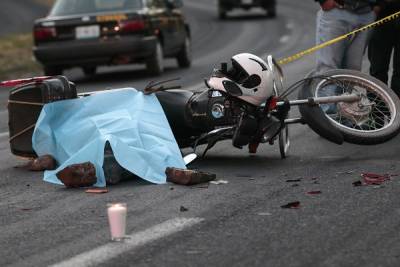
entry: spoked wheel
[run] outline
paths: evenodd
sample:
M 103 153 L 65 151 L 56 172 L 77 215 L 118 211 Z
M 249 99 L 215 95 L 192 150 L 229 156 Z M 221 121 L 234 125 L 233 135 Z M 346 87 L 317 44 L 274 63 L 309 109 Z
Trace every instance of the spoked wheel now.
M 400 108 L 400 101 L 396 94 L 382 82 L 370 76 L 360 72 L 352 70 L 334 70 L 321 74 L 322 77 L 317 79 L 311 83 L 311 87 L 316 97 L 355 94 L 360 96 L 360 101 L 354 102 L 343 102 L 320 105 L 325 114 L 331 122 L 343 135 L 345 141 L 357 144 L 365 144 L 369 145 L 382 143 L 396 136 L 399 131 L 400 125 L 400 114 L 398 113 Z
M 279 134 L 279 147 L 281 158 L 283 159 L 287 157 L 290 145 L 289 130 L 288 125 L 285 125 L 281 130 Z

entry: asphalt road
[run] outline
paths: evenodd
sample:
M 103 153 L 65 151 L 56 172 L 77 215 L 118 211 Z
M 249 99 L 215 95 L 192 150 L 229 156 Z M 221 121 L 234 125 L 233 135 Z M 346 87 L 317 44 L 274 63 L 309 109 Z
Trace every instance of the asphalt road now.
M 360 178 L 360 172 L 370 172 L 399 174 L 399 137 L 383 145 L 366 147 L 347 144 L 338 146 L 323 140 L 306 127 L 299 125 L 290 128 L 292 141 L 290 157 L 281 161 L 277 146 L 264 145 L 256 156 L 249 156 L 247 151 L 235 149 L 227 142 L 219 144 L 203 159 L 196 161 L 191 167 L 217 174 L 218 178 L 228 180 L 229 184 L 187 187 L 171 185 L 150 185 L 138 180 L 126 182 L 109 188 L 110 193 L 102 195 L 86 195 L 83 190 L 71 190 L 43 183 L 41 173 L 32 173 L 14 166 L 24 163 L 10 154 L 6 133 L 0 134 L 0 266 L 78 266 L 92 263 L 101 266 L 400 266 L 399 178 L 395 177 L 382 186 L 353 187 L 352 183 Z M 238 11 L 232 19 L 222 22 L 216 20 L 215 2 L 210 0 L 186 1 L 186 13 L 192 27 L 194 38 L 194 66 L 188 70 L 179 70 L 171 60 L 163 78 L 180 76 L 185 87 L 197 87 L 215 65 L 237 52 L 248 51 L 261 55 L 270 53 L 279 58 L 311 46 L 314 38 L 316 4 L 312 1 L 279 0 L 278 19 L 271 20 Z M 78 84 L 82 91 L 131 86 L 141 89 L 150 79 L 139 66 L 126 68 L 103 68 L 99 74 L 89 79 L 83 77 L 79 70 L 68 71 L 67 75 Z M 132 237 L 123 244 L 110 243 L 105 204 L 117 201 L 126 202 L 129 208 L 127 228 Z M 304 76 L 313 66 L 313 56 L 284 67 L 288 85 Z M 7 113 L 3 104 L 0 111 L 0 131 L 7 131 Z M 282 205 L 294 201 L 301 201 L 300 209 L 281 209 Z M 1 91 L 0 98 L 5 104 L 7 94 Z M 320 195 L 307 195 L 311 191 L 321 191 Z M 288 179 L 302 179 L 295 183 L 287 183 Z M 180 211 L 181 206 L 187 207 L 187 211 Z
M 38 5 L 34 0 L 16 0 L 2 0 L 0 6 L 0 24 L 2 25 L 0 28 L 0 37 L 16 33 L 29 33 L 32 29 L 33 21 L 38 18 L 46 15 L 48 10 L 46 6 L 42 5 Z

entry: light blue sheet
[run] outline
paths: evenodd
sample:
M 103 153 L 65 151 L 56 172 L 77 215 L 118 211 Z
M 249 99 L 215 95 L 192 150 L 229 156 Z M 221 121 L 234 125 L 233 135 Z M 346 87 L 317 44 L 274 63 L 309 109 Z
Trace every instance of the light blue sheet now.
M 121 166 L 140 177 L 152 183 L 161 184 L 166 182 L 165 170 L 167 167 L 186 168 L 179 149 L 159 101 L 154 95 L 146 95 L 131 88 L 107 91 L 87 97 L 50 103 L 45 105 L 37 122 L 32 139 L 33 147 L 39 156 L 47 154 L 53 155 L 60 165 L 57 170 L 44 172 L 44 180 L 51 183 L 62 184 L 55 174 L 69 165 L 91 161 L 95 166 L 98 179 L 95 185 L 101 187 L 105 186 L 105 179 L 102 167 L 104 159 L 104 149 L 106 141 L 109 141 L 116 159 Z

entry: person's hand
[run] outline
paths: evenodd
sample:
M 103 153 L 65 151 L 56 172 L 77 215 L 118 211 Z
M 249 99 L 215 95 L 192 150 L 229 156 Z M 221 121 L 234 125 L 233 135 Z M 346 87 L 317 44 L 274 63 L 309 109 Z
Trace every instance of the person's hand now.
M 342 7 L 334 0 L 327 0 L 322 4 L 321 5 L 322 10 L 326 11 L 333 10 L 331 9 Z

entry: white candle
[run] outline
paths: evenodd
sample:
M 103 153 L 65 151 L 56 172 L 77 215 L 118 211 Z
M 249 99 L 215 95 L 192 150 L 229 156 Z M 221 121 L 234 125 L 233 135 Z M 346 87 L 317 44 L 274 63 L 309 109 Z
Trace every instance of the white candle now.
M 126 227 L 126 222 L 127 208 L 125 203 L 117 203 L 113 204 L 109 204 L 108 207 L 108 211 L 107 209 L 109 222 L 110 227 L 111 237 L 113 241 L 121 241 L 125 237 Z

